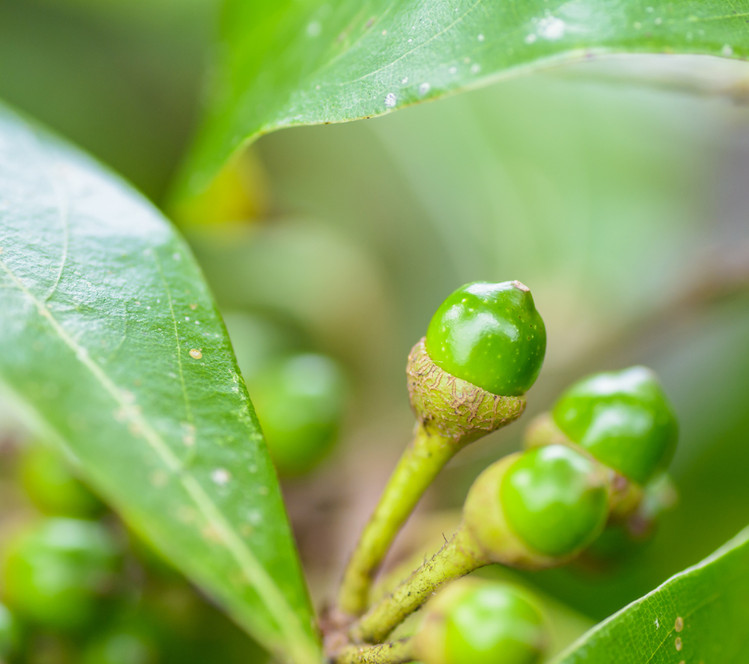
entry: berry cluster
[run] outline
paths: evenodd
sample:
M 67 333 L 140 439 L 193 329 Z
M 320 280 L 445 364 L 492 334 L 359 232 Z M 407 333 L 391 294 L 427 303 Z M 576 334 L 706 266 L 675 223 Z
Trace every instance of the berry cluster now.
M 411 403 L 417 418 L 416 435 L 395 470 L 345 572 L 339 596 L 339 611 L 348 618 L 348 645 L 330 653 L 338 664 L 377 662 L 383 664 L 420 660 L 428 664 L 466 664 L 470 663 L 529 664 L 539 661 L 545 642 L 543 619 L 526 594 L 508 587 L 452 581 L 492 562 L 516 568 L 543 569 L 570 562 L 606 534 L 624 526 L 634 535 L 638 525 L 652 525 L 666 478 L 664 471 L 674 454 L 677 436 L 676 418 L 653 372 L 641 366 L 584 378 L 565 391 L 550 410 L 531 423 L 525 438 L 525 450 L 500 459 L 478 476 L 466 498 L 461 525 L 443 548 L 386 596 L 371 603 L 371 583 L 394 537 L 435 475 L 457 451 L 468 443 L 517 419 L 525 408 L 525 394 L 540 373 L 546 346 L 546 331 L 528 288 L 518 282 L 468 284 L 455 292 L 438 308 L 425 337 L 412 349 L 407 370 Z M 401 623 L 429 600 L 425 616 L 416 632 L 399 641 L 385 642 Z

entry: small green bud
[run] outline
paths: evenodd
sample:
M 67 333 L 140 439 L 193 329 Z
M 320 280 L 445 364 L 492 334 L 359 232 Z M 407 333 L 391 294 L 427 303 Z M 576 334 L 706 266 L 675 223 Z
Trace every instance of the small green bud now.
M 337 363 L 325 356 L 316 354 L 298 354 L 280 360 L 259 374 L 251 383 L 250 390 L 272 459 L 281 475 L 294 476 L 308 472 L 328 454 L 336 442 L 344 410 L 346 390 L 343 374 Z
M 475 282 L 459 288 L 444 301 L 432 318 L 426 336 L 426 350 L 435 364 L 450 374 L 497 395 L 510 396 L 522 396 L 534 383 L 541 369 L 546 347 L 546 332 L 542 318 L 536 310 L 530 290 L 519 281 L 497 283 Z
M 600 533 L 608 517 L 611 486 L 611 473 L 594 461 L 565 446 L 551 445 L 508 456 L 486 469 L 471 487 L 464 508 L 464 524 L 487 560 L 520 567 L 541 568 L 557 565 L 576 555 Z
M 544 619 L 528 593 L 511 586 L 494 582 L 483 583 L 468 579 L 462 579 L 454 582 L 427 604 L 422 627 L 413 638 L 413 654 L 425 664 L 535 664 L 541 660 L 548 639 Z
M 97 522 L 69 519 L 47 519 L 29 532 L 23 533 L 9 545 L 4 567 L 4 584 L 5 598 L 10 606 L 19 616 L 37 625 L 55 630 L 75 630 L 90 624 L 97 616 L 100 607 L 99 599 L 114 586 L 119 559 L 116 547 L 107 530 Z
M 48 515 L 86 518 L 95 516 L 103 511 L 104 507 L 100 500 L 74 475 L 60 453 L 41 444 L 35 444 L 24 450 L 20 465 L 20 477 L 22 485 L 32 502 L 39 510 Z
M 623 476 L 641 485 L 645 485 L 653 475 L 667 466 L 674 454 L 678 430 L 674 413 L 654 373 L 647 368 L 638 366 L 616 372 L 595 374 L 576 383 L 563 393 L 552 410 L 553 422 L 568 439 Z

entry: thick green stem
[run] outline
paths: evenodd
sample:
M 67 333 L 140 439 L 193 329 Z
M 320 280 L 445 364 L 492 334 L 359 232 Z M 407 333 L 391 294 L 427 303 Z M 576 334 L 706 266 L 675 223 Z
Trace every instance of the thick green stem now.
M 370 646 L 348 646 L 336 655 L 334 659 L 335 664 L 403 664 L 414 661 L 411 638 L 398 641 Z
M 358 642 L 380 643 L 406 618 L 425 603 L 435 591 L 448 582 L 467 574 L 489 563 L 467 531 L 461 527 L 445 545 L 434 556 L 415 571 L 392 592 L 375 605 L 351 628 L 350 635 L 353 641 Z
M 370 588 L 374 577 L 393 540 L 427 488 L 439 472 L 462 446 L 453 439 L 427 430 L 419 423 L 415 430 L 414 439 L 402 456 L 382 494 L 380 501 L 365 528 L 345 571 L 338 598 L 340 610 L 351 615 L 361 615 L 367 608 Z

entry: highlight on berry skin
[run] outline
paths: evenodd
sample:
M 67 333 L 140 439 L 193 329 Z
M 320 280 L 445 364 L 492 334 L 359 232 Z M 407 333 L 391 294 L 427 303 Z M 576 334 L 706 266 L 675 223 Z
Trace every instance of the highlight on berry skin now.
M 524 394 L 534 383 L 541 369 L 546 349 L 546 330 L 528 287 L 517 280 L 497 283 L 475 282 L 463 286 L 448 296 L 435 313 L 429 325 L 426 337 L 426 350 L 435 364 L 448 373 L 497 395 L 516 396 Z

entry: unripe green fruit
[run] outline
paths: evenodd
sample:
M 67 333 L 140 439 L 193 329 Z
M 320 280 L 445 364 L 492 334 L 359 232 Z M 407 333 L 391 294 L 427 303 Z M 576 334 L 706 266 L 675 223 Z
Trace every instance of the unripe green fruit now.
M 654 373 L 647 368 L 638 366 L 616 372 L 596 374 L 579 381 L 562 394 L 552 410 L 553 421 L 562 433 L 597 459 L 628 479 L 643 485 L 657 472 L 667 466 L 675 451 L 678 429 L 674 413 Z
M 157 664 L 159 660 L 158 648 L 154 640 L 146 630 L 140 628 L 136 625 L 122 625 L 96 636 L 86 647 L 81 658 L 82 664 Z
M 116 547 L 107 530 L 96 522 L 67 519 L 48 519 L 29 532 L 24 533 L 10 544 L 4 567 L 4 591 L 6 601 L 19 616 L 37 625 L 54 630 L 74 630 L 84 627 L 96 618 L 100 607 L 99 601 L 114 585 L 119 560 Z
M 290 476 L 302 474 L 310 470 L 323 459 L 335 444 L 344 410 L 346 387 L 341 369 L 331 358 L 315 354 L 301 354 L 285 358 L 274 364 L 257 376 L 250 386 L 251 395 L 273 460 L 280 474 Z
M 15 618 L 5 605 L 0 604 L 0 661 L 3 661 L 14 653 L 18 651 L 21 639 L 20 632 L 20 627 Z
M 102 512 L 104 507 L 100 500 L 72 473 L 61 454 L 40 444 L 35 444 L 24 451 L 20 466 L 20 476 L 22 485 L 30 499 L 39 510 L 49 515 L 75 517 L 92 517 Z
M 517 588 L 504 584 L 490 582 L 484 583 L 463 579 L 451 584 L 427 605 L 425 620 L 420 630 L 414 637 L 414 655 L 426 664 L 535 664 L 541 660 L 547 639 L 546 628 L 542 615 L 528 594 Z
M 459 288 L 444 301 L 432 318 L 426 336 L 426 349 L 433 362 L 450 374 L 497 395 L 516 396 L 524 394 L 535 381 L 540 371 L 546 349 L 546 333 L 543 320 L 536 310 L 530 290 L 518 281 L 497 283 L 475 282 Z
M 464 523 L 468 533 L 486 560 L 524 568 L 545 568 L 560 564 L 577 554 L 600 534 L 608 516 L 612 473 L 594 461 L 565 446 L 551 445 L 508 456 L 486 469 L 476 480 L 470 490 L 464 506 Z
M 502 481 L 500 495 L 509 526 L 528 546 L 542 554 L 555 557 L 569 556 L 581 550 L 599 534 L 608 517 L 608 479 L 599 465 L 566 446 L 548 446 L 526 452 L 509 468 Z

